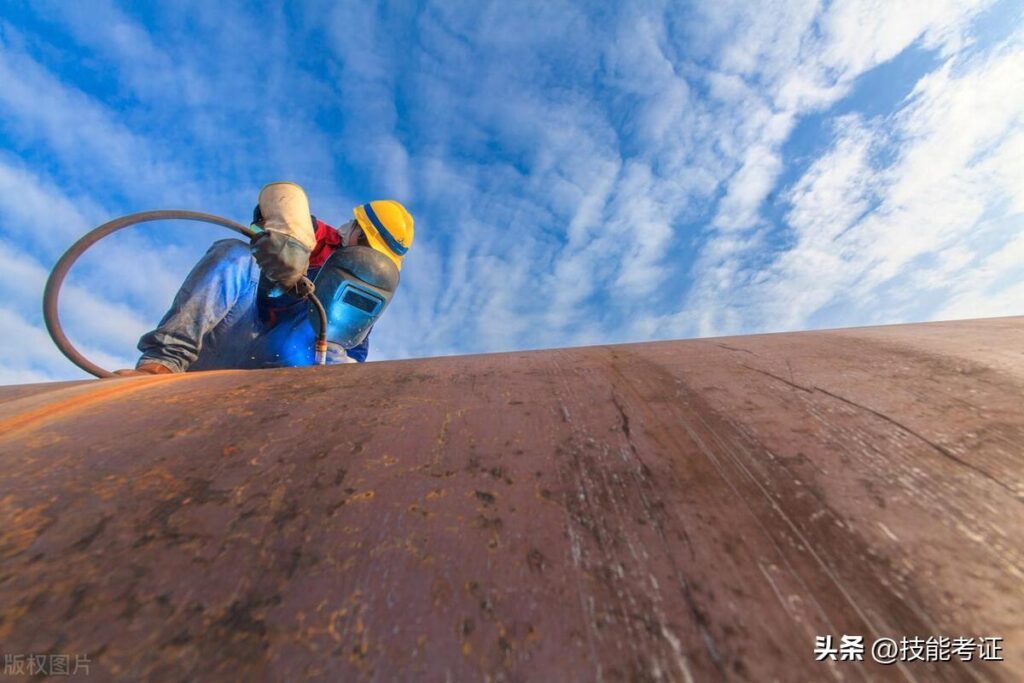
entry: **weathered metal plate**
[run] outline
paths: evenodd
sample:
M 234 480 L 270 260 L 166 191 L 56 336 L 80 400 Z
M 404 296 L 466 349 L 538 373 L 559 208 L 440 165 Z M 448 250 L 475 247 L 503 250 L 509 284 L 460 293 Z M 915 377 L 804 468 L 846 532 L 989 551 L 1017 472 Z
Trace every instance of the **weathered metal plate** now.
M 1024 318 L 600 347 L 330 367 L 103 380 L 0 399 L 0 647 L 4 653 L 74 653 L 90 657 L 90 674 L 102 680 L 753 680 L 1023 680 L 1024 657 Z M 1002 636 L 1004 662 L 879 663 L 814 661 L 815 635 L 881 637 Z

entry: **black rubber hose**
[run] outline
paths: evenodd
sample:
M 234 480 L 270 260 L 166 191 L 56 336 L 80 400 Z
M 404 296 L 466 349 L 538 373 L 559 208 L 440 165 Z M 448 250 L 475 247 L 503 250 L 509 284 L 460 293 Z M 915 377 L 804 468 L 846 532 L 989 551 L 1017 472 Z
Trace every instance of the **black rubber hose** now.
M 111 377 L 115 374 L 104 369 L 89 360 L 77 350 L 64 333 L 59 319 L 58 306 L 60 289 L 67 274 L 80 256 L 90 247 L 100 240 L 116 231 L 142 223 L 164 220 L 187 220 L 218 225 L 237 232 L 251 240 L 257 234 L 248 227 L 216 215 L 184 210 L 158 210 L 131 214 L 105 223 L 94 229 L 75 242 L 62 256 L 51 271 L 44 290 L 43 313 L 46 327 L 54 343 L 69 360 L 83 370 L 99 378 Z M 318 311 L 320 326 L 317 337 L 317 349 L 326 348 L 326 338 L 327 322 L 324 307 L 313 293 L 308 295 Z
M 319 329 L 314 348 L 315 354 L 315 363 L 319 365 L 326 364 L 327 343 L 326 339 L 327 325 L 327 316 L 325 308 L 313 290 L 306 296 L 314 305 L 318 312 Z M 312 283 L 309 282 L 310 289 L 312 290 Z

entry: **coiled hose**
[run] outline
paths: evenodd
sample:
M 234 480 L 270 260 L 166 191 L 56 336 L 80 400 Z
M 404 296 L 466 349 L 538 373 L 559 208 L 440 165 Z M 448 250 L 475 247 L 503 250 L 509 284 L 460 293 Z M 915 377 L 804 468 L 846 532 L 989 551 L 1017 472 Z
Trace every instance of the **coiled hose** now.
M 99 378 L 113 377 L 113 373 L 93 363 L 77 350 L 65 334 L 59 320 L 58 305 L 60 289 L 67 274 L 80 256 L 90 247 L 105 237 L 119 230 L 142 223 L 164 220 L 186 220 L 217 225 L 233 230 L 251 240 L 258 234 L 247 227 L 235 222 L 215 215 L 185 210 L 158 210 L 131 214 L 105 223 L 89 232 L 73 244 L 62 256 L 51 271 L 44 290 L 43 305 L 44 322 L 51 338 L 59 349 L 70 361 L 83 370 Z M 319 327 L 316 339 L 316 363 L 321 364 L 325 363 L 327 322 L 325 309 L 313 292 L 312 283 L 307 281 L 308 297 L 318 311 Z

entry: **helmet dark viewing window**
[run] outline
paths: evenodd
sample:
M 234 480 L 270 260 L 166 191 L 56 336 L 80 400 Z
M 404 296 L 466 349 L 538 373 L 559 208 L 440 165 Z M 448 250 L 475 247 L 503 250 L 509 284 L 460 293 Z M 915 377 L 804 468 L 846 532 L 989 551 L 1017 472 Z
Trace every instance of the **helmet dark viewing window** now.
M 379 302 L 360 293 L 349 287 L 342 298 L 344 302 L 368 313 L 372 314 L 377 307 Z

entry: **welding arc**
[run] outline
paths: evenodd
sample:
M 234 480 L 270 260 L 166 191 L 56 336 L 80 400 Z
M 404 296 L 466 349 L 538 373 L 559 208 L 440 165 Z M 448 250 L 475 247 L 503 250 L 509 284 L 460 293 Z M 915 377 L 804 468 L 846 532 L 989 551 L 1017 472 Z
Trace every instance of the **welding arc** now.
M 186 220 L 222 226 L 238 233 L 250 240 L 257 235 L 253 230 L 236 222 L 211 214 L 182 210 L 157 210 L 127 215 L 105 223 L 89 232 L 73 244 L 62 256 L 51 271 L 44 290 L 43 305 L 44 322 L 51 338 L 60 351 L 73 363 L 83 370 L 99 378 L 114 377 L 113 373 L 93 363 L 74 347 L 64 332 L 59 320 L 58 305 L 60 289 L 67 274 L 80 256 L 90 247 L 105 237 L 119 230 L 142 223 L 166 220 Z M 325 347 L 327 325 L 325 308 L 312 291 L 312 284 L 307 281 L 310 292 L 308 297 L 318 311 L 320 328 L 317 335 L 316 348 Z

